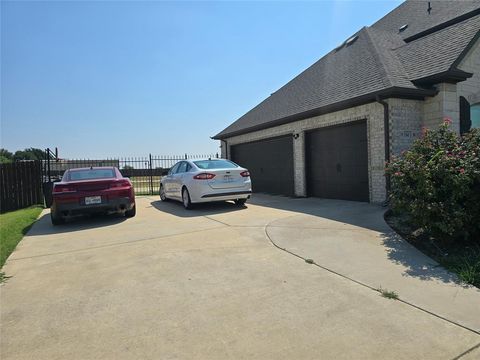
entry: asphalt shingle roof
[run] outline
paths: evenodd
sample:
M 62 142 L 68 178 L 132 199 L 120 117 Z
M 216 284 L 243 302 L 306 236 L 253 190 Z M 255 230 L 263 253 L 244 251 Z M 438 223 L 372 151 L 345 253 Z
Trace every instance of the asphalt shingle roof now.
M 459 56 L 480 29 L 480 15 L 478 15 L 429 35 L 420 38 L 406 44 L 395 50 L 396 55 L 401 60 L 408 75 L 409 79 L 415 80 L 443 72 L 448 70 L 452 64 Z
M 475 36 L 480 27 L 480 15 L 473 16 L 472 10 L 480 9 L 480 0 L 460 2 L 446 1 L 432 1 L 432 17 L 417 14 L 427 1 L 407 1 L 370 27 L 364 27 L 358 32 L 356 40 L 330 52 L 214 137 L 222 138 L 275 125 L 301 114 L 308 114 L 318 109 L 326 108 L 388 89 L 401 89 L 407 91 L 422 91 L 412 81 L 448 70 L 468 44 Z M 407 37 L 466 13 L 470 13 L 471 18 L 406 43 Z M 407 16 L 411 16 L 409 27 L 403 32 L 398 31 L 398 26 Z
M 401 37 L 405 39 L 416 35 L 426 30 L 476 10 L 480 9 L 480 0 L 458 0 L 450 1 L 446 0 L 428 1 L 410 0 L 403 3 L 372 25 L 372 27 L 394 33 L 399 33 Z M 399 28 L 407 23 L 408 27 L 403 32 L 399 32 Z M 431 6 L 430 14 L 427 10 L 429 1 Z

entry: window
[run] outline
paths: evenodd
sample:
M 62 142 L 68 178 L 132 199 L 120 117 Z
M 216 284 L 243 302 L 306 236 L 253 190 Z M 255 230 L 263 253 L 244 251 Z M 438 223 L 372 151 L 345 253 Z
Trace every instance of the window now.
M 463 134 L 469 131 L 472 125 L 471 120 L 471 109 L 470 104 L 466 99 L 466 98 L 462 96 L 461 95 L 459 99 L 460 117 L 460 134 Z
M 461 96 L 459 99 L 460 107 L 460 133 L 462 134 L 469 131 L 472 128 L 480 128 L 480 102 L 472 105 L 467 101 L 465 97 Z
M 70 181 L 87 180 L 96 179 L 109 178 L 113 178 L 115 177 L 115 173 L 113 169 L 89 169 L 87 170 L 78 170 L 70 171 L 70 173 L 69 177 Z
M 175 174 L 177 171 L 181 163 L 176 163 L 178 164 L 175 164 L 173 168 L 170 169 L 169 174 L 170 175 Z
M 187 163 L 185 162 L 181 162 L 179 167 L 177 173 L 183 173 L 187 171 Z
M 236 168 L 239 166 L 234 163 L 230 161 L 226 160 L 203 160 L 199 161 L 194 161 L 194 163 L 198 168 L 206 170 L 207 169 L 227 169 Z
M 471 127 L 474 128 L 480 128 L 480 103 L 475 103 L 477 104 L 471 105 L 470 110 Z

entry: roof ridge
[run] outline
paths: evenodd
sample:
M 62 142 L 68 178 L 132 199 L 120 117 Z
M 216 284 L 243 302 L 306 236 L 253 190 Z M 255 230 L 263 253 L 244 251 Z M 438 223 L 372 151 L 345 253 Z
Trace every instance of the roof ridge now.
M 432 0 L 428 2 L 425 0 L 407 0 L 401 4 L 371 25 L 371 27 L 383 29 L 395 32 L 399 31 L 399 34 L 407 43 L 435 32 L 471 17 L 480 13 L 480 0 Z M 408 25 L 401 32 L 400 29 L 403 25 Z
M 458 66 L 467 54 L 472 48 L 476 43 L 480 37 L 480 30 L 478 30 L 471 40 L 469 42 L 466 47 L 462 50 L 461 54 L 458 57 L 453 63 L 450 67 L 450 70 L 461 70 L 457 68 L 459 67 Z
M 463 14 L 444 22 L 438 24 L 430 28 L 405 38 L 405 40 L 408 44 L 410 42 L 437 32 L 456 24 L 460 23 L 477 15 L 480 14 L 480 7 L 479 7 L 471 11 Z
M 476 18 L 476 16 L 480 15 L 480 14 L 478 14 L 466 18 L 461 21 L 453 23 L 436 31 L 422 37 L 417 38 L 407 42 L 397 47 L 392 49 L 394 51 L 398 50 L 404 47 L 409 45 L 414 44 L 418 41 L 422 41 L 425 37 L 430 36 L 438 35 L 450 30 L 454 27 L 458 27 L 464 25 L 466 22 L 471 21 Z M 377 31 L 380 29 L 374 29 Z
M 390 76 L 389 72 L 388 72 L 385 64 L 382 60 L 380 54 L 380 50 L 378 46 L 376 44 L 371 34 L 374 30 L 370 27 L 365 27 L 365 28 L 361 30 L 364 30 L 366 34 L 366 38 L 370 45 L 375 50 L 372 54 L 372 55 L 375 59 L 375 61 L 380 65 L 379 68 L 380 72 L 381 70 L 382 77 L 382 81 L 383 81 L 385 86 L 394 86 L 394 82 Z M 389 83 L 385 83 L 383 79 L 387 79 Z

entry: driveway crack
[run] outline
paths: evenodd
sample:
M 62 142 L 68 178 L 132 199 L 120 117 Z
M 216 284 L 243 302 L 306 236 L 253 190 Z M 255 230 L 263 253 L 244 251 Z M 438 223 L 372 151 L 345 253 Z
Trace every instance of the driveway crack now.
M 264 231 L 267 238 L 272 245 L 276 248 L 287 253 L 296 257 L 308 263 L 316 266 L 322 269 L 359 285 L 367 288 L 378 293 L 381 293 L 381 289 L 379 289 L 340 273 L 323 265 L 319 264 L 311 259 L 306 258 L 289 250 L 278 245 L 271 237 L 268 232 L 268 228 L 272 226 L 269 224 L 276 220 L 274 220 L 264 226 Z M 480 331 L 471 328 L 454 321 L 446 318 L 440 315 L 405 300 L 398 298 L 396 300 L 416 309 L 438 318 L 447 322 L 451 324 L 462 328 L 471 332 L 475 334 L 480 335 Z M 466 352 L 460 355 L 460 357 L 475 349 L 476 347 L 480 346 L 480 343 L 474 347 Z M 452 360 L 458 359 L 458 357 Z
M 480 343 L 479 343 L 474 346 L 468 349 L 459 355 L 452 359 L 453 360 L 458 360 L 465 356 L 477 349 L 480 348 Z
M 216 219 L 212 218 L 208 216 L 203 216 L 208 219 L 216 222 L 226 226 L 230 227 L 233 226 L 229 224 Z

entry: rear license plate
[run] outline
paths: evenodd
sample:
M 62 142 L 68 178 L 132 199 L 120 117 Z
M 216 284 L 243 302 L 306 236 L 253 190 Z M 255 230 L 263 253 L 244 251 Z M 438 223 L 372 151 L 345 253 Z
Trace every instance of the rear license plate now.
M 233 181 L 233 177 L 230 175 L 225 175 L 224 177 L 224 181 L 227 182 L 231 182 Z
M 100 204 L 101 204 L 102 200 L 101 201 L 101 196 L 94 196 L 90 197 L 85 197 L 85 205 Z

